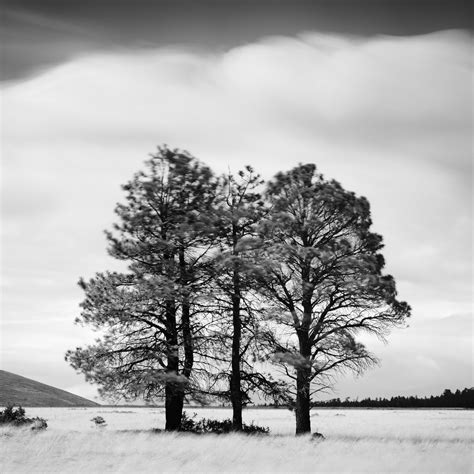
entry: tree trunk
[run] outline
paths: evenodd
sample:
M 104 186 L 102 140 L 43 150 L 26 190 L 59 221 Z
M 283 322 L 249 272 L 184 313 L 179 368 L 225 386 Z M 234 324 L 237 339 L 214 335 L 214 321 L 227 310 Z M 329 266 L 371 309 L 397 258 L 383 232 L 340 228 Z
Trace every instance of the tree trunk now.
M 166 385 L 165 392 L 166 401 L 165 406 L 165 414 L 166 418 L 165 431 L 176 431 L 180 429 L 183 410 L 184 398 L 184 391 L 176 384 L 168 382 Z
M 165 429 L 168 431 L 175 431 L 180 429 L 184 402 L 184 387 L 182 383 L 175 378 L 178 376 L 178 358 L 176 350 L 174 351 L 170 351 L 168 357 L 167 374 L 170 378 L 166 381 L 165 390 L 165 412 L 166 420 Z
M 309 331 L 305 329 L 298 329 L 299 349 L 299 353 L 306 361 L 301 364 L 301 366 L 297 367 L 297 384 L 296 405 L 295 409 L 296 413 L 296 435 L 306 434 L 311 432 L 310 405 L 310 378 L 311 372 L 310 365 L 310 358 L 311 350 L 309 340 Z
M 235 431 L 242 431 L 242 395 L 241 391 L 240 354 L 241 330 L 240 307 L 240 296 L 234 294 L 233 299 L 233 331 L 232 346 L 231 379 L 230 383 L 231 393 L 231 397 L 233 412 L 233 420 L 232 429 Z
M 239 265 L 237 260 L 234 262 L 233 277 L 232 311 L 233 321 L 232 351 L 230 388 L 231 390 L 231 399 L 233 411 L 233 418 L 232 427 L 233 431 L 242 431 L 242 403 L 241 380 L 241 337 L 242 327 L 240 311 L 241 295 L 241 285 L 239 271 Z M 233 255 L 237 255 L 236 247 L 238 242 L 236 226 L 234 224 L 233 229 Z
M 166 420 L 165 429 L 169 431 L 174 431 L 180 429 L 184 399 L 184 391 L 182 385 L 178 380 L 179 370 L 178 338 L 176 320 L 176 305 L 172 300 L 167 303 L 166 313 L 167 339 L 167 366 L 166 371 L 168 378 L 165 383 L 165 412 Z
M 182 307 L 182 331 L 183 335 L 184 355 L 184 361 L 183 374 L 188 380 L 191 375 L 192 370 L 194 361 L 194 354 L 193 341 L 190 323 L 190 306 L 186 296 Z
M 190 305 L 188 293 L 186 286 L 188 283 L 188 277 L 184 252 L 184 250 L 181 246 L 179 253 L 180 277 L 183 295 L 182 298 L 182 316 L 181 320 L 182 328 L 184 352 L 184 362 L 183 375 L 189 379 L 192 371 L 194 360 L 194 347 L 190 319 Z

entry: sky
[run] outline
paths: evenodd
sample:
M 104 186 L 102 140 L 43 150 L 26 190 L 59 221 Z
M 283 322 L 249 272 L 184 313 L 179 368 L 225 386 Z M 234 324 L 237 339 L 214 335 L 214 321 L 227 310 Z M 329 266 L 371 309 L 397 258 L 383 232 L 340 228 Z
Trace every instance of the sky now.
M 331 396 L 352 397 L 436 394 L 473 385 L 472 302 L 472 32 L 469 2 L 369 0 L 362 1 L 216 1 L 212 2 L 86 1 L 3 1 L 1 113 L 1 368 L 93 399 L 97 392 L 63 360 L 65 351 L 93 340 L 90 329 L 74 325 L 83 293 L 77 285 L 79 277 L 92 277 L 96 271 L 122 268 L 107 255 L 104 231 L 115 221 L 113 208 L 124 196 L 120 188 L 161 143 L 187 150 L 219 172 L 236 171 L 249 163 L 267 179 L 280 170 L 287 170 L 301 162 L 313 162 L 326 177 L 338 179 L 345 188 L 367 197 L 371 204 L 375 231 L 384 235 L 386 270 L 396 278 L 400 298 L 414 308 L 407 328 L 394 330 L 386 343 L 364 340 L 382 362 L 359 378 L 349 375 L 339 378 Z

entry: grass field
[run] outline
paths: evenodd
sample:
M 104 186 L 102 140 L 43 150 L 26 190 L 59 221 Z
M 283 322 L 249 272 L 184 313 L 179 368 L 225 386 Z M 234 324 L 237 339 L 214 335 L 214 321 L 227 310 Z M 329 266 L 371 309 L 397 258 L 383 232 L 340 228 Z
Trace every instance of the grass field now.
M 382 472 L 467 473 L 473 472 L 473 412 L 461 410 L 315 410 L 312 417 L 313 431 L 323 432 L 325 441 L 314 441 L 309 437 L 293 437 L 294 421 L 292 413 L 286 410 L 250 409 L 245 411 L 245 421 L 271 427 L 271 435 L 266 437 L 228 436 L 200 436 L 151 432 L 151 428 L 162 428 L 164 421 L 163 408 L 98 408 L 27 408 L 27 415 L 47 418 L 49 427 L 45 432 L 37 433 L 6 428 L 0 430 L 0 472 L 5 473 L 37 472 L 116 473 L 161 472 L 348 472 Z M 188 413 L 198 412 L 198 417 L 226 418 L 231 416 L 228 409 L 187 409 Z M 107 421 L 107 428 L 96 428 L 90 420 L 99 414 Z

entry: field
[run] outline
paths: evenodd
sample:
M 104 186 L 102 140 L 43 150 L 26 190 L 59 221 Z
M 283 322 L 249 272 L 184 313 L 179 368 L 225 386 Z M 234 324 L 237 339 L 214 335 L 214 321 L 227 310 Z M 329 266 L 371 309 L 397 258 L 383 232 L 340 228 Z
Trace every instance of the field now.
M 0 429 L 0 473 L 40 472 L 44 473 L 61 472 L 89 473 L 190 472 L 328 472 L 347 473 L 352 472 L 473 473 L 473 412 L 462 410 L 376 410 L 354 409 L 343 410 L 321 409 L 314 411 L 312 417 L 313 430 L 323 433 L 326 439 L 318 442 L 308 437 L 294 437 L 294 415 L 287 410 L 249 409 L 244 412 L 244 421 L 270 427 L 271 435 L 266 437 L 195 435 L 152 433 L 151 428 L 162 428 L 164 424 L 164 410 L 160 408 L 112 408 L 96 407 L 92 408 L 27 408 L 26 415 L 45 417 L 48 421 L 48 430 L 38 433 L 9 428 Z M 229 418 L 231 413 L 229 409 L 187 409 L 188 414 L 197 413 L 199 418 Z M 107 422 L 106 428 L 96 428 L 90 419 L 101 415 Z

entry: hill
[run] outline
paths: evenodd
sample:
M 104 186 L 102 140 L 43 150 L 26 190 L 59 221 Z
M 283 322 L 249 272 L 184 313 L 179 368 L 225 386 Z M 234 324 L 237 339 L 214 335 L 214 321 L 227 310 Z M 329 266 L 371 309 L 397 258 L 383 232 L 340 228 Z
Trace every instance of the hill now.
M 26 407 L 88 407 L 99 406 L 99 404 L 68 392 L 3 370 L 0 370 L 0 406 L 5 406 L 9 404 L 20 405 Z

